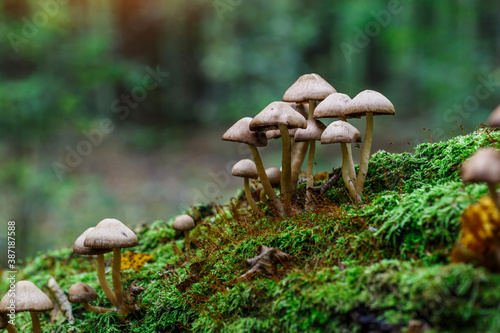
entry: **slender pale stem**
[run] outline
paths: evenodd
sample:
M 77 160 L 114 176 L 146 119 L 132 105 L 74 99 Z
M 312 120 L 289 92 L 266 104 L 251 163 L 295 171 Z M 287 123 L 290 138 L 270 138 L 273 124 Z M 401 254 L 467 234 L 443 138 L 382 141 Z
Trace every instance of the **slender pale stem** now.
M 185 231 L 184 230 L 185 239 L 185 243 L 186 257 L 189 258 L 190 252 L 190 239 L 189 230 Z
M 492 183 L 487 183 L 490 195 L 498 210 L 500 211 L 500 207 L 499 196 L 496 190 L 496 184 Z
M 112 273 L 113 287 L 118 305 L 117 310 L 121 307 L 123 299 L 123 292 L 121 280 L 121 248 L 114 248 L 113 251 L 113 266 Z
M 114 309 L 95 306 L 91 305 L 86 302 L 82 302 L 81 304 L 86 310 L 97 313 L 105 313 L 109 312 L 114 311 Z
M 31 311 L 30 313 L 32 321 L 32 325 L 33 333 L 41 333 L 41 326 L 39 317 L 38 312 L 35 312 Z
M 248 145 L 253 157 L 254 161 L 256 165 L 257 171 L 265 192 L 268 197 L 276 210 L 281 214 L 283 210 L 280 202 L 277 197 L 275 192 L 271 185 L 266 173 L 259 153 L 256 147 Z
M 267 202 L 267 198 L 266 194 L 264 190 L 263 189 L 260 193 L 260 200 L 262 203 L 266 203 Z
M 97 256 L 97 267 L 98 277 L 99 283 L 103 291 L 107 297 L 113 305 L 113 306 L 118 307 L 119 303 L 117 302 L 116 297 L 114 293 L 111 289 L 108 283 L 105 274 L 104 254 L 100 254 L 98 255 Z
M 292 190 L 291 185 L 291 161 L 290 138 L 287 126 L 280 124 L 278 126 L 280 130 L 282 138 L 283 149 L 282 150 L 282 162 L 281 185 L 281 191 L 284 197 L 286 202 L 291 203 L 291 194 Z
M 349 168 L 348 173 L 351 181 L 355 182 L 354 183 L 355 185 L 356 179 L 356 175 L 353 161 L 352 152 L 351 143 L 346 143 L 347 151 L 349 158 Z M 347 122 L 346 117 L 344 116 L 339 116 L 339 120 Z
M 299 142 L 295 143 L 292 155 L 291 162 L 291 167 L 292 187 L 293 193 L 297 192 L 296 191 L 296 187 L 301 169 L 303 163 L 309 146 L 309 142 L 305 141 L 306 142 Z
M 359 202 L 359 195 L 356 190 L 354 182 L 350 181 L 349 176 L 349 158 L 347 148 L 345 143 L 341 143 L 342 157 L 342 177 L 345 185 L 351 197 L 357 202 Z
M 370 112 L 366 114 L 366 129 L 364 141 L 362 151 L 360 164 L 358 173 L 356 181 L 356 189 L 360 197 L 363 190 L 364 182 L 366 178 L 368 170 L 368 165 L 370 156 L 372 140 L 373 128 L 373 114 L 374 113 Z
M 309 153 L 307 167 L 307 176 L 306 174 L 307 180 L 307 188 L 312 187 L 314 186 L 313 171 L 314 164 L 315 150 L 315 140 L 313 140 L 309 142 Z
M 308 120 L 313 119 L 314 112 L 317 104 L 317 100 L 309 100 L 309 107 L 308 116 Z
M 249 178 L 244 177 L 244 188 L 247 201 L 250 206 L 252 210 L 255 214 L 259 214 L 260 213 L 253 199 L 250 189 L 249 182 Z

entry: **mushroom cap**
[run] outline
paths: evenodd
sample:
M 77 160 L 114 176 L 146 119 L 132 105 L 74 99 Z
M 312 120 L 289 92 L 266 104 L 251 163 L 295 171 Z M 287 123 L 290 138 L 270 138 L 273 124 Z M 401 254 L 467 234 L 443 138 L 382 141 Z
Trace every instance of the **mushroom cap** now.
M 321 144 L 340 143 L 344 143 L 361 142 L 361 134 L 357 128 L 350 124 L 344 121 L 339 120 L 331 123 L 323 132 L 321 139 Z
M 320 103 L 317 106 L 314 111 L 314 118 L 336 118 L 345 116 L 344 112 L 347 105 L 352 99 L 347 95 L 342 93 L 334 93 L 330 95 Z
M 77 282 L 69 288 L 68 293 L 68 298 L 69 302 L 74 303 L 88 302 L 97 300 L 98 296 L 96 291 L 90 286 L 82 282 Z
M 461 167 L 460 174 L 461 177 L 464 182 L 477 182 L 500 183 L 500 152 L 492 148 L 482 148 L 470 156 Z
M 500 105 L 496 107 L 490 115 L 488 119 L 488 126 L 493 127 L 500 127 Z
M 308 119 L 307 122 L 307 127 L 304 129 L 297 129 L 297 132 L 295 134 L 295 141 L 298 142 L 317 140 L 321 140 L 321 136 L 326 127 L 321 121 L 314 119 Z
M 238 121 L 226 131 L 222 137 L 222 140 L 226 141 L 239 142 L 258 147 L 263 147 L 267 145 L 267 139 L 265 133 L 252 131 L 249 129 L 249 125 L 252 120 L 252 117 L 244 117 Z
M 299 128 L 305 128 L 307 125 L 305 117 L 296 111 L 286 103 L 277 101 L 279 102 L 272 102 L 267 106 L 250 122 L 249 127 L 251 131 L 264 131 L 276 129 L 279 129 L 278 125 L 286 125 L 288 129 Z
M 173 223 L 173 229 L 179 231 L 189 231 L 195 228 L 195 223 L 193 218 L 189 215 L 185 214 L 186 215 L 180 215 L 176 217 Z
M 334 88 L 318 74 L 305 74 L 298 78 L 296 82 L 289 87 L 283 96 L 282 100 L 286 102 L 304 102 L 310 100 L 323 100 L 329 95 L 336 92 L 335 88 Z
M 347 105 L 345 109 L 344 113 L 346 117 L 357 117 L 364 116 L 368 113 L 373 113 L 373 115 L 394 115 L 395 113 L 394 106 L 385 96 L 378 92 L 371 90 L 366 90 L 361 92 L 352 99 Z
M 280 187 L 281 179 L 281 172 L 279 168 L 275 167 L 271 167 L 265 170 L 265 171 L 268 178 L 273 188 L 277 188 Z
M 0 312 L 9 312 L 8 306 L 11 304 L 11 299 L 15 300 L 15 312 L 23 312 L 27 311 L 34 312 L 48 311 L 54 309 L 54 305 L 46 294 L 41 291 L 37 286 L 29 281 L 26 280 L 22 281 L 18 281 L 15 285 L 15 293 L 8 292 L 2 299 L 0 302 Z M 10 295 L 14 296 L 13 299 Z
M 298 103 L 292 102 L 288 102 L 288 105 L 301 114 L 307 119 L 308 115 L 309 107 L 309 103 L 307 102 Z
M 93 255 L 104 254 L 112 251 L 112 249 L 104 249 L 88 247 L 85 247 L 84 244 L 85 239 L 90 232 L 94 229 L 94 227 L 90 227 L 92 228 L 89 228 L 80 235 L 76 240 L 73 246 L 73 252 L 77 254 L 84 255 Z
M 258 178 L 258 174 L 257 169 L 255 164 L 252 160 L 248 159 L 242 159 L 233 166 L 232 171 L 232 175 L 234 176 L 246 178 L 256 179 Z
M 269 130 L 265 132 L 268 140 L 271 139 L 276 139 L 281 138 L 281 131 L 278 129 L 274 129 L 276 130 Z M 297 130 L 297 128 L 293 128 L 288 130 L 290 137 L 294 137 Z
M 138 239 L 135 233 L 120 221 L 116 219 L 106 218 L 97 224 L 95 228 L 89 232 L 85 239 L 84 244 L 85 247 L 105 248 L 105 249 L 114 248 L 124 248 L 136 246 L 138 245 Z

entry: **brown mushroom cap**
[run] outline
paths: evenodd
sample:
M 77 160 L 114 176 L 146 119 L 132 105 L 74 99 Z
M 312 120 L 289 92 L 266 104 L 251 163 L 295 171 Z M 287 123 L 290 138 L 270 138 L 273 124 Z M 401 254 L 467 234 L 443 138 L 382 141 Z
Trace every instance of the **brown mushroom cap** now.
M 252 121 L 252 117 L 244 117 L 238 121 L 226 131 L 222 137 L 222 140 L 226 141 L 239 142 L 258 147 L 263 147 L 267 145 L 267 139 L 265 133 L 250 131 L 249 126 L 250 122 Z
M 289 129 L 298 128 L 305 128 L 307 125 L 305 117 L 303 116 L 292 108 L 285 102 L 272 102 L 265 108 L 250 122 L 249 127 L 251 131 L 266 131 L 280 128 L 277 125 L 286 125 Z
M 94 229 L 94 227 L 90 227 L 92 228 L 89 228 L 80 235 L 76 240 L 73 246 L 73 252 L 77 254 L 86 255 L 93 255 L 104 254 L 112 251 L 112 249 L 104 249 L 88 247 L 85 247 L 84 244 L 85 239 L 90 232 Z
M 105 248 L 105 249 L 114 248 L 124 248 L 136 246 L 138 245 L 138 239 L 134 232 L 117 219 L 107 218 L 98 223 L 94 229 L 89 232 L 85 239 L 84 244 L 85 247 Z
M 347 95 L 342 93 L 334 93 L 330 95 L 320 103 L 318 105 L 314 111 L 314 118 L 332 118 L 345 117 L 344 111 L 347 105 L 352 99 Z
M 500 183 L 500 152 L 492 148 L 482 148 L 469 157 L 462 166 L 460 172 L 461 179 L 465 182 L 477 182 Z
M 493 127 L 500 127 L 500 104 L 499 106 L 495 108 L 495 109 L 490 115 L 488 119 L 488 126 Z
M 339 120 L 331 123 L 323 132 L 321 139 L 321 144 L 340 143 L 346 143 L 361 142 L 361 133 L 352 125 L 344 121 Z
M 248 159 L 242 159 L 233 166 L 232 171 L 232 175 L 234 176 L 246 178 L 256 179 L 258 178 L 258 174 L 257 169 L 255 164 L 252 160 Z
M 307 127 L 304 129 L 297 129 L 297 132 L 295 134 L 295 141 L 300 142 L 316 140 L 321 140 L 321 136 L 326 127 L 321 121 L 314 119 L 308 119 L 307 122 Z
M 334 88 L 318 74 L 305 74 L 298 78 L 298 80 L 288 88 L 284 95 L 282 100 L 286 102 L 297 102 L 295 103 L 304 102 L 310 100 L 323 100 L 329 95 L 336 92 L 335 88 Z
M 366 113 L 373 113 L 373 115 L 394 115 L 395 113 L 394 106 L 385 96 L 378 92 L 371 90 L 366 90 L 361 92 L 356 96 L 348 103 L 344 112 L 346 117 L 358 117 L 366 115 Z
M 34 312 L 39 312 L 52 310 L 54 306 L 48 296 L 44 293 L 33 283 L 25 280 L 26 281 L 18 281 L 15 285 L 15 293 L 7 293 L 0 302 L 0 312 L 9 312 L 8 306 L 11 304 L 11 299 L 15 300 L 15 312 L 23 312 L 27 311 Z M 12 299 L 11 295 L 14 296 Z
M 277 188 L 279 188 L 281 181 L 281 172 L 279 168 L 275 167 L 271 167 L 265 170 L 266 174 L 267 175 L 272 187 Z
M 179 231 L 189 231 L 195 228 L 195 223 L 193 218 L 189 215 L 179 215 L 181 216 L 177 216 L 173 223 L 173 229 Z
M 74 303 L 90 302 L 97 300 L 98 296 L 96 291 L 90 286 L 82 282 L 77 282 L 69 288 L 68 293 L 68 298 L 69 302 Z

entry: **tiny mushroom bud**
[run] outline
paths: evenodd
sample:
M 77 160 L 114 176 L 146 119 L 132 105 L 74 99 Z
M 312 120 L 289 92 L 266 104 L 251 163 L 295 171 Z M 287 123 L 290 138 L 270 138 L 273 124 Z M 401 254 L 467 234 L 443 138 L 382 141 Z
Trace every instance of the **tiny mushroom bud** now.
M 189 232 L 194 229 L 196 225 L 194 219 L 189 215 L 179 215 L 181 216 L 177 216 L 173 223 L 173 229 L 177 231 L 183 231 L 185 236 L 186 255 L 189 256 L 190 248 L 190 241 Z
M 244 187 L 245 193 L 248 203 L 255 214 L 260 214 L 259 210 L 255 204 L 250 190 L 249 179 L 258 179 L 258 174 L 257 169 L 255 164 L 252 160 L 248 159 L 242 159 L 233 166 L 232 173 L 233 176 L 240 177 L 244 178 Z
M 29 281 L 18 281 L 15 285 L 15 293 L 7 293 L 0 302 L 0 312 L 10 312 L 10 308 L 11 304 L 15 304 L 15 313 L 29 311 L 31 316 L 32 322 L 33 333 L 41 333 L 40 322 L 38 312 L 50 311 L 55 307 L 47 295 L 40 290 L 36 285 Z
M 68 298 L 69 302 L 74 303 L 81 303 L 83 307 L 89 311 L 99 313 L 104 313 L 109 312 L 114 310 L 112 309 L 95 306 L 88 304 L 89 302 L 97 300 L 98 296 L 96 291 L 90 286 L 82 282 L 78 282 L 73 285 L 69 288 L 68 294 Z

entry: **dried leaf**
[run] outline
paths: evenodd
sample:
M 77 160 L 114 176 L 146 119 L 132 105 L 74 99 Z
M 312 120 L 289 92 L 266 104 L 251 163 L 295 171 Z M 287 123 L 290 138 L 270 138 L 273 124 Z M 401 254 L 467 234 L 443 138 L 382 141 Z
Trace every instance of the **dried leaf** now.
M 290 261 L 291 260 L 290 255 L 276 248 L 264 246 L 259 246 L 256 257 L 247 260 L 247 262 L 250 266 L 249 270 L 244 274 L 240 276 L 237 280 L 240 280 L 253 275 L 254 274 L 260 272 L 272 277 L 277 277 L 277 265 L 280 264 L 284 267 L 287 268 Z
M 59 309 L 61 312 L 71 325 L 74 323 L 74 318 L 72 312 L 72 308 L 71 304 L 68 300 L 67 296 L 58 284 L 56 280 L 51 276 L 47 283 L 47 287 L 54 301 L 56 310 L 53 315 L 53 321 L 56 317 Z
M 135 311 L 140 311 L 140 308 L 136 305 L 139 294 L 145 291 L 146 289 L 137 285 L 132 283 L 125 291 L 123 295 L 123 307 L 124 307 L 130 311 L 128 312 Z
M 146 262 L 155 257 L 155 255 L 149 255 L 145 253 L 141 253 L 125 252 L 126 253 L 122 253 L 121 260 L 121 270 L 132 269 L 136 271 L 143 267 Z

